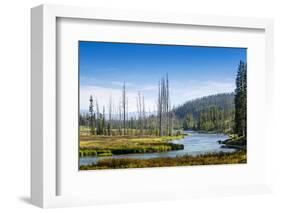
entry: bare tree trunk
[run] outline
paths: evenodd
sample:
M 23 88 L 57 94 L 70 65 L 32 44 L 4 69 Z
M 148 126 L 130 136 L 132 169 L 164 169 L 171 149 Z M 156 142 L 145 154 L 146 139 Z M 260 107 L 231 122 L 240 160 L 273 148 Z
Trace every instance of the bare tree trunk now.
M 166 103 L 166 89 L 165 82 L 165 78 L 162 78 L 162 101 L 163 117 L 163 127 L 164 127 L 162 131 L 163 131 L 164 135 L 166 135 L 166 130 L 167 118 Z
M 105 115 L 105 106 L 103 106 L 102 122 L 102 134 L 105 135 L 106 135 L 106 128 Z
M 89 118 L 89 122 L 90 134 L 93 135 L 94 135 L 94 113 L 93 98 L 91 94 L 90 96 L 90 100 L 89 98 L 90 103 L 89 108 L 89 114 L 90 114 Z
M 139 124 L 140 118 L 139 106 L 138 97 L 136 97 L 137 112 L 137 116 L 138 116 L 136 119 L 136 134 L 140 128 Z
M 145 131 L 147 127 L 146 126 L 146 118 L 145 109 L 145 105 L 144 96 L 142 96 L 142 108 L 143 106 L 142 111 L 143 125 L 143 127 L 144 131 Z
M 171 109 L 170 104 L 169 85 L 168 75 L 167 73 L 166 77 L 162 78 L 160 82 L 159 81 L 158 96 L 158 101 L 157 105 L 159 123 L 158 122 L 159 130 L 159 136 L 167 135 L 171 135 L 172 134 L 171 119 Z
M 141 136 L 143 133 L 143 125 L 142 110 L 142 101 L 140 92 L 138 92 L 138 103 L 139 113 L 139 117 L 140 131 Z
M 98 100 L 96 100 L 96 110 L 98 117 L 100 113 L 99 111 L 99 107 Z
M 99 135 L 100 133 L 100 114 L 98 101 L 96 98 L 96 134 Z
M 129 126 L 128 123 L 129 125 L 129 120 L 128 107 L 128 98 L 126 98 L 126 116 L 127 130 L 127 135 L 129 132 L 128 133 L 128 128 L 131 128 L 127 126 Z
M 121 123 L 122 117 L 121 107 L 122 109 L 121 105 L 123 104 L 121 104 L 122 102 L 123 101 L 119 100 L 119 104 L 118 113 L 119 114 L 118 119 L 118 131 L 120 136 L 122 133 L 121 128 L 122 124 L 121 126 L 122 121 Z
M 109 126 L 108 131 L 108 135 L 111 135 L 112 121 L 112 97 L 110 94 L 109 105 L 109 110 L 108 121 L 109 125 L 108 123 Z
M 168 118 L 167 131 L 170 136 L 172 135 L 172 119 L 171 121 L 172 117 L 171 119 L 172 115 L 171 109 L 170 96 L 169 87 L 169 83 L 168 72 L 166 75 L 166 87 L 167 93 L 166 91 L 167 95 L 167 111 L 168 115 L 167 116 Z
M 123 87 L 123 93 L 122 98 L 123 106 L 122 104 L 123 108 L 123 135 L 127 134 L 126 133 L 126 94 L 125 81 Z
M 162 93 L 161 84 L 159 81 L 158 101 L 158 110 L 159 126 L 159 136 L 162 136 Z

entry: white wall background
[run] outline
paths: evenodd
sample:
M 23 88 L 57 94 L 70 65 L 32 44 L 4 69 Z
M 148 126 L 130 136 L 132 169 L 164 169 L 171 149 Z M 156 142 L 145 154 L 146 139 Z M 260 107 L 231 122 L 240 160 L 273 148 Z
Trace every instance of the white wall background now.
M 0 23 L 1 29 L 0 38 L 0 93 L 1 97 L 0 110 L 0 166 L 0 212 L 37 212 L 41 210 L 29 204 L 30 172 L 30 61 L 30 8 L 43 3 L 70 4 L 74 5 L 118 8 L 148 10 L 167 12 L 182 12 L 194 14 L 207 14 L 256 17 L 267 17 L 275 19 L 275 109 L 275 120 L 272 126 L 276 133 L 272 138 L 279 142 L 273 151 L 275 162 L 271 167 L 275 170 L 274 175 L 275 185 L 273 195 L 267 195 L 217 198 L 207 198 L 178 201 L 150 203 L 129 204 L 74 208 L 66 210 L 70 212 L 84 211 L 109 212 L 174 212 L 178 211 L 189 212 L 277 212 L 281 210 L 281 168 L 279 162 L 281 162 L 281 139 L 277 137 L 281 127 L 280 123 L 281 95 L 281 76 L 280 72 L 281 64 L 281 25 L 280 1 L 276 0 L 227 0 L 172 0 L 168 1 L 160 0 L 84 0 L 77 1 L 71 0 L 42 1 L 33 0 L 11 0 L 1 2 L 0 13 Z M 46 211 L 59 212 L 67 209 L 54 209 Z

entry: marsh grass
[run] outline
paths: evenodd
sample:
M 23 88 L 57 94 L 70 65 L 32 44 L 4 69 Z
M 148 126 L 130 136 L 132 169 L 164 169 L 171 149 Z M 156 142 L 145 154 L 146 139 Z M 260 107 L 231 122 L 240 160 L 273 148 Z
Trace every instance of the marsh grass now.
M 185 135 L 156 137 L 157 136 L 98 136 L 80 135 L 80 149 L 79 153 L 81 157 L 86 156 L 106 156 L 124 154 L 141 153 L 164 152 L 174 150 L 180 150 L 185 147 L 181 144 L 170 143 L 171 140 L 179 140 L 185 137 L 183 136 Z
M 86 170 L 109 169 L 135 168 L 158 167 L 184 166 L 205 165 L 229 164 L 238 164 L 247 163 L 246 152 L 244 151 L 240 151 L 232 153 L 208 153 L 203 155 L 195 156 L 189 156 L 187 155 L 178 157 L 170 158 L 172 157 L 158 158 L 143 159 L 123 158 L 118 159 L 116 158 L 102 159 L 96 164 L 84 166 L 80 166 L 80 170 Z

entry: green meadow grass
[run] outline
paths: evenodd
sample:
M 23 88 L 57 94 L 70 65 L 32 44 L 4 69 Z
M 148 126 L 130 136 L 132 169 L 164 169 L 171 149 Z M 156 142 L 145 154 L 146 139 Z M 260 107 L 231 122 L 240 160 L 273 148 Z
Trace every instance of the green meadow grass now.
M 80 135 L 80 149 L 79 153 L 81 157 L 86 156 L 106 156 L 122 154 L 141 153 L 163 152 L 167 151 L 183 149 L 185 147 L 181 144 L 176 144 L 169 142 L 173 140 L 178 140 L 182 139 L 185 135 L 173 136 L 165 136 L 161 137 L 151 136 L 106 136 L 84 135 Z

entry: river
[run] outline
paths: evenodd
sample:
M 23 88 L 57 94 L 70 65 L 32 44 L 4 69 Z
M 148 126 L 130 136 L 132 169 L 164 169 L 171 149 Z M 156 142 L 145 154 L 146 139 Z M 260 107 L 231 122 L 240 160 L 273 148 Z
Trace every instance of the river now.
M 182 150 L 170 151 L 166 152 L 154 153 L 132 154 L 117 155 L 105 157 L 93 157 L 89 156 L 85 157 L 80 157 L 80 165 L 89 165 L 93 164 L 97 162 L 101 159 L 110 158 L 131 158 L 142 159 L 162 157 L 173 157 L 180 156 L 188 154 L 194 156 L 206 153 L 227 152 L 232 152 L 236 151 L 235 149 L 223 148 L 221 144 L 217 143 L 220 139 L 222 141 L 228 139 L 228 136 L 223 134 L 216 134 L 200 133 L 192 131 L 186 131 L 184 132 L 190 134 L 183 139 L 172 141 L 174 143 L 179 143 L 184 145 L 184 149 Z

